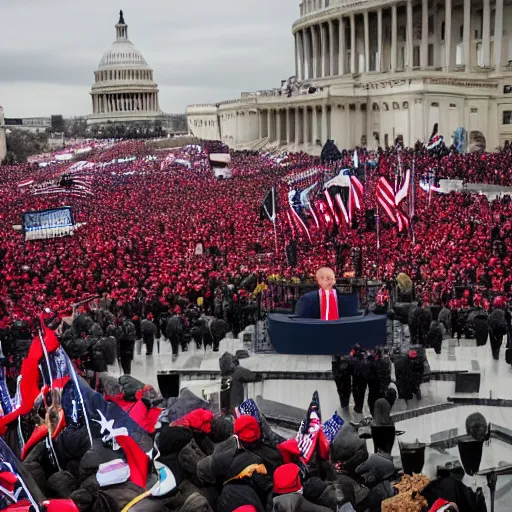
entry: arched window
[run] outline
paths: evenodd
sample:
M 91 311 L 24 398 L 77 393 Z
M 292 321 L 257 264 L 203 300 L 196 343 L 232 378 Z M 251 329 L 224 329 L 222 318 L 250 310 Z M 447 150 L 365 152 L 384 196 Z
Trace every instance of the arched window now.
M 372 106 L 372 110 L 375 111 L 379 111 L 380 109 L 379 105 L 377 103 L 373 103 Z
M 365 111 L 367 110 L 367 106 L 366 103 L 364 103 L 360 105 L 360 109 L 361 111 Z
M 407 101 L 405 101 L 402 106 L 404 110 L 408 109 L 409 107 L 409 105 Z
M 389 107 L 387 103 L 385 101 L 382 105 L 384 111 L 389 111 Z
M 399 106 L 398 102 L 393 102 L 393 109 L 395 110 L 399 110 Z
M 439 107 L 439 103 L 437 102 L 432 102 L 431 105 L 433 107 Z

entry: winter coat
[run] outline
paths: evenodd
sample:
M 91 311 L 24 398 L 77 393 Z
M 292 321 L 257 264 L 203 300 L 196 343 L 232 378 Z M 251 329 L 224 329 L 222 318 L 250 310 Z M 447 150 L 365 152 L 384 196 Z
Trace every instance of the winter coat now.
M 210 409 L 210 404 L 193 393 L 187 388 L 185 388 L 180 391 L 179 397 L 172 397 L 168 399 L 166 407 L 161 416 L 161 421 L 172 423 L 172 422 L 181 418 L 190 412 L 196 409 Z
M 390 456 L 379 453 L 380 454 L 371 454 L 366 461 L 355 470 L 364 480 L 366 485 L 371 489 L 367 499 L 368 508 L 370 512 L 380 512 L 382 501 L 394 495 L 394 491 L 391 485 L 391 481 L 396 471 Z
M 150 334 L 156 335 L 157 332 L 157 328 L 156 324 L 152 321 L 148 319 L 144 319 L 141 323 L 141 333 L 144 335 L 152 335 Z
M 239 449 L 237 438 L 233 436 L 216 446 L 213 454 L 206 457 L 197 463 L 197 475 L 203 486 L 212 485 L 216 484 L 221 486 L 226 479 L 226 475 L 236 454 Z
M 261 458 L 266 468 L 269 475 L 273 475 L 273 474 L 277 468 L 284 463 L 283 459 L 280 452 L 275 446 L 270 443 L 259 440 L 257 442 L 250 444 L 245 444 L 243 445 L 247 450 Z
M 93 347 L 93 351 L 98 351 L 102 353 L 104 357 L 106 365 L 114 364 L 117 359 L 117 343 L 115 337 L 111 336 L 100 338 L 97 343 Z
M 443 334 L 440 323 L 436 321 L 432 321 L 429 329 L 427 335 L 426 342 L 426 346 L 434 348 L 436 353 L 439 354 L 441 353 L 441 349 L 443 338 Z
M 479 310 L 473 321 L 474 327 L 474 333 L 477 344 L 477 346 L 482 346 L 486 344 L 488 339 L 489 334 L 488 317 L 487 313 L 483 310 Z
M 230 412 L 244 401 L 244 383 L 253 382 L 256 380 L 256 375 L 249 370 L 239 366 L 238 359 L 226 351 L 219 359 L 219 365 L 224 385 L 221 392 L 228 397 L 228 408 Z
M 142 382 L 129 375 L 123 375 L 118 379 L 123 391 L 123 399 L 129 402 L 134 402 L 137 400 L 136 393 L 144 388 L 145 384 Z
M 295 493 L 291 493 L 274 497 L 272 512 L 332 512 L 332 509 L 319 505 L 314 504 L 306 499 L 303 495 Z
M 446 332 L 450 333 L 452 328 L 452 313 L 449 307 L 443 307 L 439 313 L 438 317 L 438 321 L 445 327 L 446 331 Z
M 304 483 L 303 496 L 310 502 L 320 506 L 325 507 L 335 512 L 342 511 L 353 511 L 351 503 L 358 504 L 362 503 L 366 498 L 369 492 L 367 488 L 357 483 L 356 481 L 345 475 L 337 475 L 336 480 L 324 482 L 320 477 L 310 477 Z M 345 508 L 340 508 L 340 502 L 345 502 Z
M 81 336 L 82 333 L 89 334 L 91 328 L 94 322 L 90 316 L 84 313 L 82 313 L 73 320 L 72 326 L 74 331 L 77 336 Z
M 166 337 L 170 340 L 174 340 L 181 341 L 184 335 L 183 328 L 183 324 L 181 318 L 178 316 L 170 316 L 166 323 L 165 330 Z
M 389 402 L 384 398 L 379 398 L 375 403 L 374 407 L 373 424 L 376 426 L 386 426 L 393 425 L 393 422 L 390 416 L 390 412 L 391 408 Z
M 264 502 L 266 505 L 267 499 L 273 488 L 273 482 L 272 477 L 259 471 L 252 472 L 252 474 L 244 476 L 244 472 L 247 468 L 262 465 L 264 464 L 261 459 L 255 455 L 245 450 L 241 449 L 236 452 L 234 457 L 226 474 L 226 479 L 217 504 L 217 512 L 231 512 L 240 506 L 249 504 L 254 506 L 258 512 L 265 512 Z
M 502 336 L 506 334 L 508 329 L 508 326 L 504 309 L 498 308 L 493 310 L 490 315 L 488 320 L 489 328 L 492 333 L 497 336 Z
M 365 440 L 360 438 L 355 428 L 346 421 L 331 445 L 331 457 L 333 462 L 342 462 L 343 470 L 348 473 L 353 473 L 358 466 L 367 459 L 368 455 Z
M 486 512 L 487 510 L 483 496 L 479 496 L 470 488 L 454 477 L 449 477 L 445 478 L 439 478 L 430 482 L 421 493 L 427 501 L 430 508 L 438 498 L 442 498 L 446 500 L 457 504 L 459 512 Z

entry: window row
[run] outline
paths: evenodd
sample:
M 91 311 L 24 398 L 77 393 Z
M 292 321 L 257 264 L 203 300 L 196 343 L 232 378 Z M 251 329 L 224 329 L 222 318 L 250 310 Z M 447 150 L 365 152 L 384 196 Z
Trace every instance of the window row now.
M 101 71 L 95 72 L 96 83 L 111 80 L 153 80 L 153 71 L 149 70 L 110 70 L 106 71 Z

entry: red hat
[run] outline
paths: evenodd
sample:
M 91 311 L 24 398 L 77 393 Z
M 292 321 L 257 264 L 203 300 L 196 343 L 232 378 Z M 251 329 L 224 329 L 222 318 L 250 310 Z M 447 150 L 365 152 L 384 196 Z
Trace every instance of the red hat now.
M 454 503 L 449 502 L 444 499 L 440 498 L 436 500 L 436 501 L 433 505 L 429 511 L 430 512 L 457 512 L 458 508 L 456 504 Z
M 244 505 L 242 506 L 237 508 L 232 512 L 257 512 L 257 509 L 252 505 Z
M 295 493 L 302 489 L 302 485 L 299 474 L 299 468 L 296 464 L 290 463 L 278 467 L 274 473 L 274 493 L 279 494 Z
M 252 416 L 248 415 L 243 415 L 236 419 L 234 423 L 234 434 L 238 436 L 239 440 L 246 443 L 253 443 L 261 438 L 261 433 L 259 425 L 257 419 Z
M 493 307 L 495 308 L 499 308 L 503 307 L 504 303 L 504 300 L 502 296 L 498 296 L 494 299 L 493 303 Z

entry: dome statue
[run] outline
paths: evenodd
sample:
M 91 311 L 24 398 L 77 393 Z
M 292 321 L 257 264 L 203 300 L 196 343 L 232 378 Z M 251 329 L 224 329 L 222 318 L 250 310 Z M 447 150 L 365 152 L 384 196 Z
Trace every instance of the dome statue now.
M 120 11 L 119 21 L 115 26 L 116 38 L 109 49 L 103 55 L 95 73 L 95 82 L 91 89 L 93 114 L 88 118 L 88 124 L 103 124 L 109 122 L 123 122 L 154 121 L 162 119 L 164 115 L 160 110 L 158 96 L 158 87 L 153 78 L 153 71 L 141 53 L 128 38 L 128 26 L 125 21 L 123 11 Z

